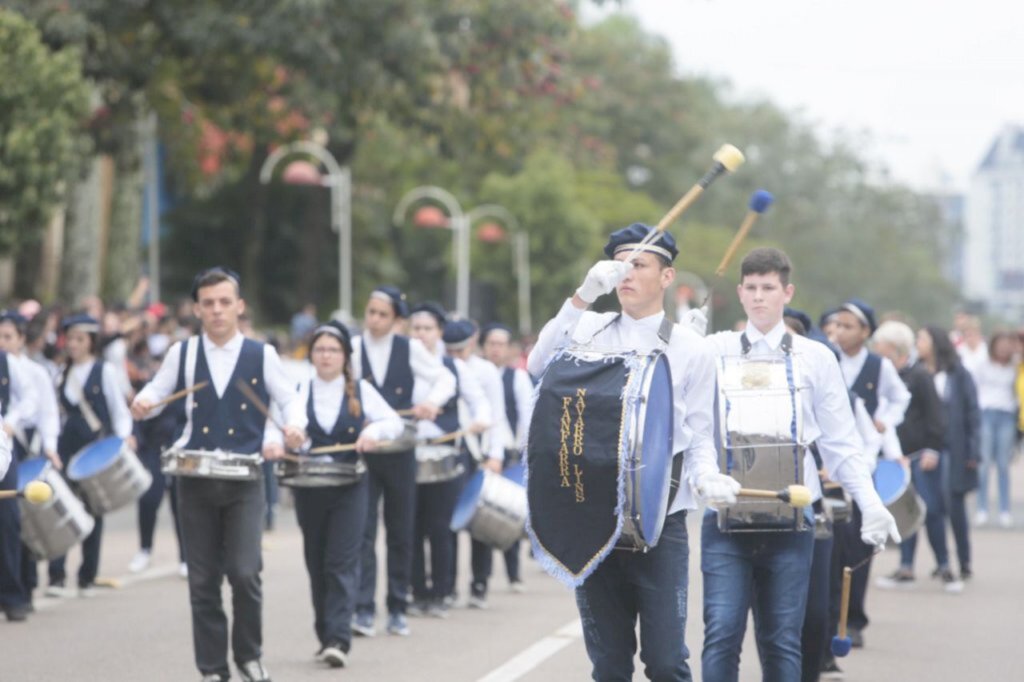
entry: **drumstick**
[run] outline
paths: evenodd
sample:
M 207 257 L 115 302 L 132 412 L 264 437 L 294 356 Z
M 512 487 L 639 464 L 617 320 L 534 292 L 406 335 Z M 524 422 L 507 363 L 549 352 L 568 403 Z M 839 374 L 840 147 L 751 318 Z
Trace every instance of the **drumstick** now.
M 740 227 L 726 251 L 721 261 L 715 271 L 716 276 L 722 276 L 729 263 L 757 220 L 768 208 L 773 202 L 773 195 L 766 190 L 760 189 L 753 193 L 750 200 L 748 211 Z
M 30 481 L 25 487 L 24 491 L 10 490 L 4 490 L 0 491 L 0 499 L 23 498 L 32 504 L 36 505 L 45 503 L 51 499 L 53 494 L 51 486 L 45 482 L 41 481 Z
M 737 494 L 740 497 L 748 497 L 772 499 L 777 499 L 787 503 L 794 508 L 801 508 L 811 505 L 811 491 L 807 487 L 800 485 L 790 485 L 785 489 L 777 491 L 741 488 Z
M 150 411 L 167 405 L 190 394 L 200 390 L 209 384 L 205 381 L 201 381 L 187 388 L 177 391 L 160 401 L 151 405 L 149 409 Z
M 242 379 L 238 379 L 235 383 L 236 387 L 253 405 L 283 433 L 285 429 L 283 425 L 272 415 L 268 407 L 248 384 Z
M 400 416 L 415 416 L 414 414 L 415 408 L 410 408 L 408 409 L 396 410 L 396 414 Z M 439 408 L 438 415 L 443 414 L 444 410 Z
M 741 151 L 733 145 L 725 144 L 714 154 L 712 167 L 665 215 L 659 222 L 654 230 L 650 231 L 630 253 L 625 260 L 632 261 L 644 246 L 654 241 L 698 199 L 705 189 L 721 175 L 727 172 L 735 171 L 745 160 Z
M 309 454 L 325 454 L 350 451 L 357 449 L 355 443 L 315 447 L 309 450 Z M 427 440 L 425 444 L 439 444 L 453 440 L 465 435 L 466 430 L 460 430 L 438 437 Z M 387 440 L 378 442 L 376 446 L 380 447 L 393 445 L 395 441 Z

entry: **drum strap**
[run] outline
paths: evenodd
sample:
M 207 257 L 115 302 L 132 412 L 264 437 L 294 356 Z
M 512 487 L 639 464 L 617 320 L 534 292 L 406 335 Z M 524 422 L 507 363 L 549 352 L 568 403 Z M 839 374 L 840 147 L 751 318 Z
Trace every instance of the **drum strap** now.
M 666 512 L 671 508 L 681 483 L 681 479 L 682 467 L 685 455 L 685 452 L 679 452 L 673 456 L 671 476 L 669 486 L 670 487 L 667 505 Z
M 662 349 L 666 348 L 669 344 L 675 325 L 666 315 L 660 325 L 657 334 L 659 339 L 663 344 Z M 593 332 L 590 337 L 585 343 L 590 344 L 596 336 L 618 322 L 623 313 L 618 313 L 602 327 Z M 746 343 L 749 348 L 749 342 Z

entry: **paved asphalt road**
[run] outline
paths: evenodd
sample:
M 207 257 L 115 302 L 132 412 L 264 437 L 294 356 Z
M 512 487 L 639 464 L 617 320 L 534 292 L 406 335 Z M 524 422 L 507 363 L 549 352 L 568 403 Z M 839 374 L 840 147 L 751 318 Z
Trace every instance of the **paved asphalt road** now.
M 312 661 L 316 646 L 299 533 L 291 509 L 279 509 L 277 530 L 265 536 L 264 605 L 265 662 L 276 681 L 341 679 L 359 681 L 407 680 L 559 682 L 588 679 L 589 670 L 571 594 L 547 576 L 530 560 L 524 560 L 525 594 L 509 593 L 501 558 L 496 557 L 489 610 L 455 609 L 447 620 L 413 619 L 411 638 L 379 636 L 355 641 L 349 668 L 332 672 Z M 0 622 L 0 682 L 180 681 L 198 679 L 193 663 L 186 583 L 176 575 L 176 551 L 167 510 L 163 508 L 152 569 L 138 576 L 128 576 L 127 565 L 136 548 L 135 513 L 133 508 L 109 516 L 100 574 L 123 579 L 122 588 L 104 590 L 92 599 L 36 599 L 40 610 L 26 623 Z M 975 578 L 957 595 L 944 593 L 938 583 L 927 578 L 933 563 L 927 542 L 919 546 L 917 587 L 896 592 L 872 588 L 867 601 L 872 624 L 865 632 L 866 647 L 841 662 L 849 682 L 1003 680 L 1024 680 L 1017 661 L 1022 632 L 1016 616 L 1024 609 L 1024 463 L 1018 460 L 1013 469 L 1017 525 L 1014 529 L 984 528 L 973 531 Z M 699 544 L 691 518 L 691 583 L 687 637 L 696 680 L 700 679 L 699 656 L 702 636 Z M 761 679 L 749 627 L 740 678 L 744 682 Z M 897 565 L 898 553 L 891 549 L 876 559 L 872 577 L 889 573 Z M 79 552 L 72 551 L 69 570 L 77 570 Z M 459 574 L 465 591 L 466 565 Z M 459 553 L 465 563 L 468 550 Z

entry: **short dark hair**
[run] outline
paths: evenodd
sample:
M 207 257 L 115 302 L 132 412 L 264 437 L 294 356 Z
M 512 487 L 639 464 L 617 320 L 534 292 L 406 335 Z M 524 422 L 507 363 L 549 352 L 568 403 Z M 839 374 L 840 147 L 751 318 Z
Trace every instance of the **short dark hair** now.
M 241 297 L 240 284 L 240 279 L 237 274 L 225 268 L 218 267 L 214 267 L 199 273 L 194 279 L 191 293 L 193 301 L 198 302 L 198 293 L 200 289 L 216 285 L 225 282 L 230 282 L 234 284 L 237 296 Z
M 781 282 L 784 286 L 789 284 L 789 278 L 792 268 L 791 262 L 786 254 L 781 250 L 769 247 L 759 247 L 748 253 L 741 263 L 741 282 L 747 275 L 765 275 L 773 273 L 777 273 Z

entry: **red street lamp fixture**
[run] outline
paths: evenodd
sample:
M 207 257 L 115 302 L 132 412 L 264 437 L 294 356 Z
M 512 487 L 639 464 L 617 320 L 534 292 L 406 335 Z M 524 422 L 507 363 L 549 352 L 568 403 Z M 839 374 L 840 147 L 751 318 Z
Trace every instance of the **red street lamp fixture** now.
M 505 241 L 506 237 L 506 231 L 499 223 L 492 221 L 486 221 L 479 225 L 476 233 L 479 240 L 484 243 L 493 244 Z
M 296 160 L 288 163 L 282 174 L 282 180 L 287 184 L 294 185 L 317 186 L 322 185 L 322 176 L 320 171 L 317 166 L 310 162 L 305 160 Z
M 413 225 L 420 228 L 429 229 L 435 229 L 448 228 L 450 224 L 450 219 L 441 209 L 436 206 L 430 205 L 424 205 L 417 209 L 413 215 Z

